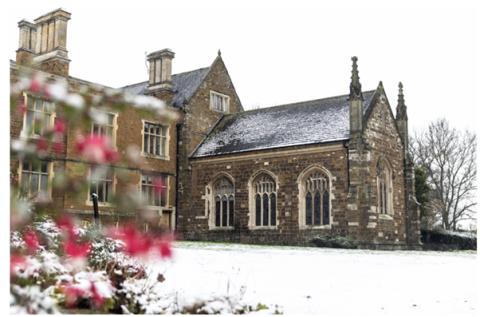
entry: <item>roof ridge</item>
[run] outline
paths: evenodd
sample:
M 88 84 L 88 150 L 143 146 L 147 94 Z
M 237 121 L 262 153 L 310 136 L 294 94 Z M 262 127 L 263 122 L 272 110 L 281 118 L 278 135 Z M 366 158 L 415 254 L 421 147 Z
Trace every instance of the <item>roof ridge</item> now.
M 303 103 L 320 101 L 325 100 L 342 97 L 344 96 L 348 97 L 350 95 L 348 94 L 343 94 L 345 95 L 340 95 L 329 97 L 321 98 L 319 99 L 309 100 L 298 102 L 280 105 L 269 107 L 261 108 L 257 109 L 253 109 L 241 112 L 231 113 L 227 115 L 232 115 L 240 113 L 253 112 L 262 110 L 275 108 L 289 106 L 294 106 Z M 366 93 L 375 92 L 376 90 L 375 88 L 374 90 L 370 90 L 364 91 L 361 93 Z
M 201 68 L 185 72 L 174 74 L 173 73 L 172 77 L 175 76 L 189 73 L 198 71 L 203 70 L 210 68 L 211 67 L 205 67 Z
M 202 70 L 209 68 L 210 67 L 205 67 L 197 69 L 190 71 L 184 72 L 176 74 L 173 74 L 172 77 L 179 75 L 190 73 Z M 128 85 L 117 88 L 118 89 L 120 89 L 134 86 L 147 83 L 150 81 L 148 80 L 137 83 Z

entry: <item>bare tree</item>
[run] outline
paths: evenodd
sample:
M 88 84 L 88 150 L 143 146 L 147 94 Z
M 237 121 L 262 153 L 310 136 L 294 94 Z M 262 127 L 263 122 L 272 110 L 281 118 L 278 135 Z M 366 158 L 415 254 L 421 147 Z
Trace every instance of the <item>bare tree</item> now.
M 431 123 L 426 131 L 415 130 L 410 140 L 410 153 L 415 164 L 425 166 L 427 181 L 431 188 L 430 201 L 435 203 L 431 206 L 433 216 L 437 211 L 440 215 L 442 227 L 448 230 L 456 230 L 460 220 L 476 219 L 476 175 L 477 171 L 476 156 L 476 133 L 466 130 L 462 133 L 454 128 L 450 128 L 448 122 L 443 118 Z

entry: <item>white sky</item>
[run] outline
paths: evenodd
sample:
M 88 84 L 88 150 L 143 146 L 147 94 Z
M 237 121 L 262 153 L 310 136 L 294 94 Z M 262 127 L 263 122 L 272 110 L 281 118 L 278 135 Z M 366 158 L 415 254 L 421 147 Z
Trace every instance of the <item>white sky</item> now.
M 210 66 L 219 48 L 245 110 L 256 104 L 266 107 L 345 94 L 349 93 L 351 56 L 357 56 L 363 90 L 375 89 L 379 81 L 383 81 L 393 112 L 397 104 L 398 82 L 402 80 L 411 128 L 425 126 L 437 117 L 446 117 L 454 126 L 475 128 L 477 118 L 478 56 L 478 11 L 470 1 L 444 2 L 422 2 L 425 6 L 414 6 L 415 2 L 401 1 L 398 6 L 384 6 L 382 2 L 351 2 L 343 1 L 331 2 L 332 6 L 320 5 L 328 2 L 195 1 L 197 2 L 143 1 L 128 2 L 138 6 L 122 6 L 120 2 L 81 1 L 21 1 L 22 7 L 11 6 L 7 19 L 9 31 L 8 59 L 15 60 L 19 34 L 17 22 L 24 18 L 32 20 L 61 6 L 65 7 L 73 15 L 68 24 L 67 47 L 71 61 L 69 75 L 116 88 L 148 80 L 143 54 L 170 47 L 176 54 L 173 64 L 173 74 Z
M 69 75 L 116 88 L 148 80 L 143 53 L 168 48 L 174 50 L 173 74 L 210 66 L 220 49 L 230 75 L 244 108 L 248 110 L 254 105 L 265 107 L 348 94 L 351 72 L 351 56 L 357 56 L 363 90 L 373 90 L 382 80 L 394 114 L 397 102 L 398 82 L 403 82 L 410 129 L 425 127 L 436 118 L 446 117 L 454 127 L 476 129 L 478 99 L 479 69 L 478 65 L 479 11 L 475 1 L 337 1 L 333 2 L 283 1 L 130 1 L 128 6 L 119 1 L 82 1 L 22 0 L 2 9 L 3 30 L 8 30 L 8 45 L 1 46 L 6 58 L 15 60 L 19 34 L 17 23 L 24 18 L 32 20 L 59 7 L 64 7 L 73 15 L 68 24 L 67 47 L 71 61 Z M 8 81 L 8 63 L 3 63 L 4 80 Z M 8 85 L 4 85 L 5 93 L 8 94 Z

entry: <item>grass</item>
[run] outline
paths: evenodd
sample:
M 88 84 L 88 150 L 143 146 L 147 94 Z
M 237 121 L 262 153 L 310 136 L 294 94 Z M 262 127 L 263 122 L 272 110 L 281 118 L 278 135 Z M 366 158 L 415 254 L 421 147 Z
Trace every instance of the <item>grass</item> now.
M 442 256 L 463 256 L 468 257 L 472 255 L 476 255 L 477 251 L 468 250 L 462 251 L 445 252 L 439 251 L 406 251 L 400 250 L 392 251 L 376 250 L 354 249 L 339 249 L 304 246 L 286 246 L 245 244 L 226 242 L 211 242 L 189 241 L 179 241 L 175 243 L 175 247 L 180 249 L 203 250 L 232 252 L 250 252 L 275 250 L 296 251 L 305 251 L 317 253 L 335 253 L 342 254 L 346 253 L 361 254 L 384 255 L 388 253 L 399 255 L 419 255 Z

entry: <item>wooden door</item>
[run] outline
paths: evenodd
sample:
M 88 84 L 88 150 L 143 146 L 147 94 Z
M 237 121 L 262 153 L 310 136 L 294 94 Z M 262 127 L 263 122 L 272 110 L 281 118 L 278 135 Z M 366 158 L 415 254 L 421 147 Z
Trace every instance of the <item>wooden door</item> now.
M 161 224 L 161 228 L 165 230 L 169 230 L 172 228 L 170 227 L 171 223 L 170 217 L 171 213 L 169 212 L 168 212 L 163 211 L 162 213 Z

